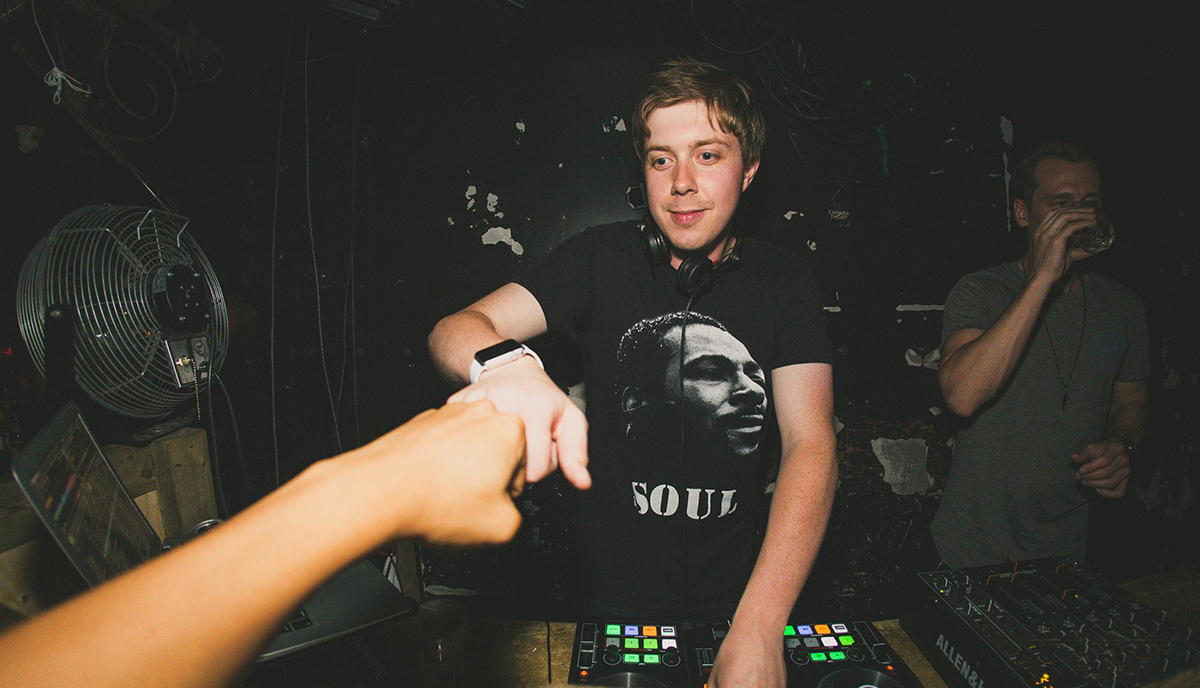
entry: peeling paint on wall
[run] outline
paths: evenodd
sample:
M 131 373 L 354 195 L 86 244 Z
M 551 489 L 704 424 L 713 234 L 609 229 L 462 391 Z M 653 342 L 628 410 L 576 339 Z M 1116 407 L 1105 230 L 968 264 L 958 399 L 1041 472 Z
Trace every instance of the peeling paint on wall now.
M 612 116 L 602 125 L 604 132 L 609 133 L 616 131 L 622 132 L 626 131 L 626 126 L 622 117 Z
M 456 588 L 440 585 L 428 585 L 424 587 L 424 592 L 433 596 L 471 596 L 480 595 L 479 591 L 462 588 Z
M 924 440 L 919 438 L 909 438 L 897 440 L 882 438 L 878 438 L 871 441 L 872 450 L 876 457 L 884 468 L 884 481 L 891 485 L 893 492 L 903 495 L 928 493 L 933 484 L 933 480 L 926 468 L 928 450 Z
M 804 213 L 797 211 L 787 211 L 784 215 L 785 219 L 791 221 L 795 216 L 804 217 Z
M 465 196 L 468 200 L 466 208 L 471 211 L 475 205 L 475 201 L 474 197 L 477 193 L 477 188 L 473 185 L 469 185 L 466 191 Z
M 896 307 L 896 311 L 900 312 L 915 311 L 935 311 L 944 310 L 944 304 L 903 304 Z
M 810 239 L 807 243 L 807 247 L 808 247 L 810 251 L 816 251 L 817 249 L 817 245 L 815 241 L 811 240 Z
M 1181 378 L 1176 368 L 1168 365 L 1164 369 L 1162 374 L 1163 378 L 1161 383 L 1162 389 L 1176 389 L 1180 382 Z
M 499 218 L 503 218 L 504 214 L 497 211 L 499 198 L 495 193 L 489 193 L 486 202 L 486 207 L 488 211 L 494 214 Z
M 518 121 L 515 125 L 517 130 L 521 133 L 525 133 L 526 127 L 524 122 Z
M 936 370 L 938 369 L 940 360 L 940 346 L 923 357 L 911 348 L 906 351 L 905 356 L 905 360 L 908 365 L 914 367 L 921 367 Z
M 503 243 L 511 247 L 514 254 L 518 255 L 522 255 L 524 250 L 521 244 L 513 239 L 510 228 L 498 227 L 489 228 L 482 236 L 481 240 L 483 244 L 488 245 Z

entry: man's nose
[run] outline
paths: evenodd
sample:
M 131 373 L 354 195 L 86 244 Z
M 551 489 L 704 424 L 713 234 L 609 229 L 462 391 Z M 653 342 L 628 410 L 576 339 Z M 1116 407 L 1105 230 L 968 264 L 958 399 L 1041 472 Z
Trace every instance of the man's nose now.
M 675 172 L 673 181 L 672 192 L 677 195 L 681 195 L 696 191 L 695 180 L 692 168 L 690 162 L 683 162 L 675 166 Z

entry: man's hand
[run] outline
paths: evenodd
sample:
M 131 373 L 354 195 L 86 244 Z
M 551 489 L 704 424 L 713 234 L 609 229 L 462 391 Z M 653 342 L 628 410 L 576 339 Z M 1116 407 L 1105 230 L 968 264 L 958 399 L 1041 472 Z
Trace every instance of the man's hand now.
M 587 468 L 587 423 L 583 413 L 550 379 L 530 357 L 525 357 L 484 372 L 477 383 L 464 388 L 450 397 L 449 402 L 469 402 L 484 399 L 490 400 L 499 411 L 517 414 L 524 421 L 527 452 L 526 477 L 530 482 L 539 481 L 560 467 L 566 479 L 579 489 L 588 489 L 592 483 Z
M 1081 248 L 1069 248 L 1067 243 L 1071 235 L 1078 231 L 1095 225 L 1097 220 L 1097 212 L 1095 208 L 1085 207 L 1064 207 L 1049 212 L 1033 233 L 1028 265 L 1026 269 L 1029 277 L 1042 276 L 1055 283 L 1067 272 L 1073 262 L 1087 257 L 1092 254 Z
M 785 688 L 787 681 L 783 652 L 783 629 L 750 628 L 734 625 L 722 643 L 714 663 L 708 684 L 709 688 Z
M 1103 441 L 1090 444 L 1071 457 L 1079 466 L 1075 475 L 1082 485 L 1095 489 L 1100 496 L 1112 498 L 1120 498 L 1125 494 L 1130 472 L 1130 458 L 1123 442 L 1116 439 L 1108 439 Z

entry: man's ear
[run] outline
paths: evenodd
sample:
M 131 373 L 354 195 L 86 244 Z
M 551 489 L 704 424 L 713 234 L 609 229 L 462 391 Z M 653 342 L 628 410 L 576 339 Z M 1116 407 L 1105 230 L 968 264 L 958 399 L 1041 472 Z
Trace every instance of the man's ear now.
M 746 167 L 743 173 L 743 178 L 742 191 L 745 192 L 755 176 L 757 171 L 759 168 L 761 160 L 756 160 Z
M 1018 198 L 1013 200 L 1013 215 L 1019 225 L 1023 228 L 1027 228 L 1029 224 L 1029 218 L 1028 207 L 1023 199 Z
M 630 385 L 623 390 L 621 398 L 621 404 L 623 412 L 628 413 L 632 412 L 650 403 L 636 386 Z

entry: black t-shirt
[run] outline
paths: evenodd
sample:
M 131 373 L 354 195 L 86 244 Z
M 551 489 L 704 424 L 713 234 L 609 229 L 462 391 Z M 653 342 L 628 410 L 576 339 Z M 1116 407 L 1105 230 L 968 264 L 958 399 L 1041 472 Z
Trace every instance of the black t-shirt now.
M 759 464 L 765 446 L 778 447 L 778 432 L 771 401 L 770 370 L 793 364 L 831 361 L 820 297 L 807 263 L 797 255 L 748 238 L 741 239 L 738 267 L 723 273 L 687 307 L 687 298 L 675 286 L 675 269 L 650 263 L 632 221 L 591 228 L 571 237 L 517 282 L 530 291 L 542 307 L 549 329 L 572 337 L 582 354 L 587 401 L 589 468 L 595 483 L 578 497 L 576 514 L 587 589 L 597 600 L 650 615 L 686 615 L 697 618 L 730 613 L 736 606 L 755 560 L 754 513 L 759 493 Z M 680 384 L 680 338 L 684 352 Z

